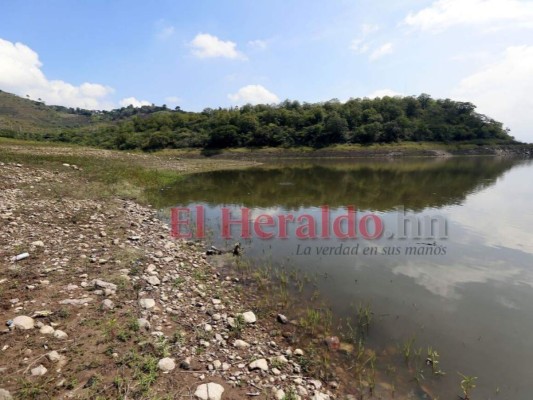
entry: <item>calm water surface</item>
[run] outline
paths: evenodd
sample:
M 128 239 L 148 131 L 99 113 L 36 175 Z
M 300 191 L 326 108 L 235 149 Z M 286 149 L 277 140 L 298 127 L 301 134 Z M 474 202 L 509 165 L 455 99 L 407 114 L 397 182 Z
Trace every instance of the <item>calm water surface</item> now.
M 533 164 L 528 161 L 478 157 L 422 160 L 297 163 L 270 165 L 246 170 L 213 172 L 188 176 L 179 186 L 165 189 L 159 196 L 160 207 L 205 205 L 208 225 L 216 240 L 220 231 L 221 207 L 231 207 L 235 212 L 241 207 L 250 207 L 254 216 L 261 214 L 278 215 L 283 213 L 320 215 L 320 205 L 330 205 L 332 219 L 346 211 L 345 206 L 355 205 L 359 215 L 374 213 L 382 219 L 386 228 L 397 229 L 398 207 L 403 207 L 409 216 L 440 215 L 447 221 L 447 239 L 437 238 L 428 242 L 446 249 L 446 255 L 405 255 L 406 246 L 428 246 L 426 239 L 401 240 L 383 237 L 378 240 L 366 241 L 360 238 L 342 242 L 346 246 L 376 246 L 379 255 L 317 255 L 316 249 L 322 246 L 338 246 L 342 241 L 334 239 L 301 240 L 295 237 L 292 230 L 289 239 L 260 240 L 256 238 L 244 241 L 247 256 L 260 260 L 268 258 L 278 265 L 318 277 L 318 288 L 336 316 L 342 318 L 353 315 L 353 304 L 369 304 L 374 314 L 368 341 L 376 349 L 395 348 L 413 336 L 420 347 L 432 346 L 441 353 L 440 365 L 447 375 L 437 379 L 426 379 L 424 384 L 441 399 L 454 399 L 459 392 L 459 372 L 479 377 L 472 399 L 532 399 L 533 393 Z M 311 248 L 311 255 L 298 254 L 298 245 Z M 400 254 L 382 255 L 390 247 L 400 247 Z

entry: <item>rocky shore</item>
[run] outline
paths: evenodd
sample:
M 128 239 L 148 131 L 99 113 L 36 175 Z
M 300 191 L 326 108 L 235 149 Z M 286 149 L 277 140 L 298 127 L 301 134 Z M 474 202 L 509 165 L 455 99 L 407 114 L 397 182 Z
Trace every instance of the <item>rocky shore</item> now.
M 86 194 L 91 183 L 83 179 L 78 167 L 67 164 L 51 168 L 0 162 L 0 303 L 2 319 L 0 333 L 0 399 L 70 399 L 168 399 L 193 398 L 206 400 L 255 398 L 268 399 L 321 399 L 339 398 L 339 382 L 324 382 L 305 375 L 306 351 L 298 348 L 290 341 L 290 331 L 295 329 L 289 321 L 275 312 L 259 313 L 254 307 L 253 297 L 232 272 L 223 272 L 209 261 L 203 244 L 171 239 L 167 225 L 157 218 L 155 210 L 118 197 L 101 199 Z

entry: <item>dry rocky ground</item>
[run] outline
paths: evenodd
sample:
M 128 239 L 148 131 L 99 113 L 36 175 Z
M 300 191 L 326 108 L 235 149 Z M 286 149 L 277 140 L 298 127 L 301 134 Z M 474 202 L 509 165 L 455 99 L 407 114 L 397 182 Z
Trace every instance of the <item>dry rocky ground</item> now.
M 274 312 L 267 314 L 254 310 L 250 295 L 233 272 L 224 272 L 209 262 L 202 244 L 171 239 L 168 226 L 156 218 L 155 210 L 118 197 L 101 198 L 85 195 L 90 182 L 86 182 L 76 168 L 66 165 L 49 168 L 0 162 L 0 302 L 1 314 L 0 343 L 0 399 L 177 399 L 186 398 L 209 399 L 335 399 L 338 384 L 335 380 L 327 382 L 305 376 L 306 353 L 291 342 L 290 331 L 296 328 Z M 19 261 L 12 258 L 25 253 Z

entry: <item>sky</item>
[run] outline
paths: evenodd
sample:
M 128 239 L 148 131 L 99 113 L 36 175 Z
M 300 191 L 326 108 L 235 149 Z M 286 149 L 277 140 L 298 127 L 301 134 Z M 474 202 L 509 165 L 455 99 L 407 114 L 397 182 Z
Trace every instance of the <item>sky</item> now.
M 130 105 L 156 104 L 191 111 L 246 104 L 275 103 L 288 99 L 309 102 L 391 95 L 409 96 L 425 93 L 435 97 L 474 102 L 478 111 L 504 123 L 518 140 L 533 143 L 533 0 L 216 0 L 179 1 L 95 0 L 90 1 L 58 0 L 36 0 L 14 1 L 0 0 L 0 90 L 55 104 L 91 109 L 109 109 Z

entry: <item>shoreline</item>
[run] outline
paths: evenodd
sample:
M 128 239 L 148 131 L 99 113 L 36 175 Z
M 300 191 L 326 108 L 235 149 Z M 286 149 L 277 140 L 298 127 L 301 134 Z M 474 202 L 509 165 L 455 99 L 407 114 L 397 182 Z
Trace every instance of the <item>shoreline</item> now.
M 242 148 L 204 151 L 192 149 L 161 150 L 157 154 L 182 157 L 186 159 L 192 159 L 200 157 L 207 159 L 233 160 L 248 161 L 263 161 L 289 159 L 370 159 L 382 158 L 389 159 L 413 157 L 432 157 L 436 158 L 460 156 L 489 156 L 512 157 L 533 157 L 533 144 L 499 145 L 479 145 L 458 143 L 450 144 L 423 142 L 419 143 L 411 142 L 376 145 L 367 146 L 355 145 L 347 145 L 333 146 L 319 149 L 305 148 Z
M 91 190 L 99 189 L 85 175 L 83 165 L 45 163 L 39 166 L 15 162 L 1 163 L 2 183 L 0 217 L 3 225 L 0 282 L 1 304 L 7 325 L 0 330 L 3 345 L 0 369 L 4 378 L 0 387 L 3 398 L 71 398 L 118 397 L 138 398 L 185 397 L 202 398 L 203 391 L 224 392 L 221 398 L 244 399 L 252 395 L 261 398 L 336 398 L 338 383 L 322 382 L 305 374 L 302 367 L 307 360 L 307 354 L 285 340 L 281 332 L 295 329 L 294 325 L 278 322 L 276 313 L 265 314 L 254 308 L 255 294 L 247 292 L 234 271 L 223 274 L 206 259 L 204 245 L 182 240 L 171 241 L 169 227 L 156 218 L 156 209 L 113 195 L 102 198 Z M 23 252 L 30 256 L 17 262 L 11 258 Z
M 13 324 L 0 330 L 4 348 L 0 371 L 6 378 L 0 387 L 21 398 L 44 398 L 44 393 L 53 393 L 54 398 L 92 398 L 98 394 L 114 398 L 129 392 L 129 398 L 157 398 L 162 395 L 194 397 L 198 386 L 210 383 L 221 385 L 224 390 L 223 398 L 241 399 L 253 397 L 279 399 L 352 399 L 371 390 L 376 395 L 402 397 L 401 389 L 390 385 L 367 363 L 377 357 L 373 351 L 341 340 L 340 349 L 330 350 L 323 339 L 339 333 L 327 312 L 327 305 L 317 304 L 306 309 L 294 306 L 289 287 L 303 285 L 301 277 L 275 276 L 269 270 L 222 259 L 207 259 L 204 244 L 170 239 L 170 228 L 157 218 L 157 211 L 142 194 L 142 189 L 165 182 L 178 182 L 184 174 L 228 168 L 241 168 L 259 165 L 257 156 L 254 160 L 193 159 L 170 157 L 168 153 L 139 154 L 78 147 L 38 146 L 17 143 L 0 148 L 0 171 L 5 179 L 0 185 L 0 220 L 3 226 L 1 236 L 0 303 L 7 321 L 25 315 L 33 320 L 29 330 L 13 329 Z M 357 354 L 358 388 L 351 384 L 355 377 L 345 366 Z M 102 175 L 109 170 L 121 178 L 117 182 Z M 15 263 L 11 258 L 28 251 L 29 257 Z M 394 375 L 402 381 L 405 371 L 397 370 Z M 420 387 L 423 395 L 431 397 L 427 389 Z M 314 371 L 307 369 L 320 358 Z

